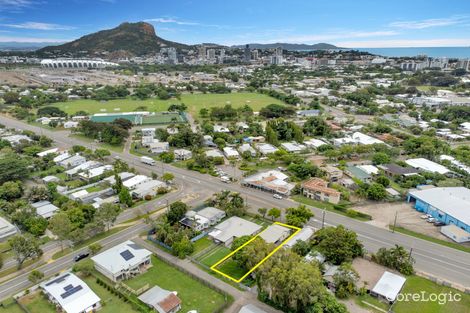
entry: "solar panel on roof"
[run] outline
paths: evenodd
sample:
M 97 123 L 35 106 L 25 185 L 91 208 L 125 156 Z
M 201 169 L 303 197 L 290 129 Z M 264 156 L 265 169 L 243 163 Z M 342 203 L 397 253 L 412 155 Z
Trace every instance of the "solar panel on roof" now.
M 49 286 L 55 283 L 58 283 L 64 281 L 66 277 L 67 277 L 71 274 L 68 273 L 56 279 L 51 281 L 44 286 Z
M 133 258 L 135 256 L 128 250 L 126 250 L 120 253 L 120 255 L 125 259 L 123 260 L 127 261 Z
M 77 286 L 72 288 L 59 296 L 62 296 L 60 297 L 64 299 L 66 298 L 83 289 L 84 288 L 80 285 Z
M 66 291 L 68 291 L 72 289 L 73 287 L 74 286 L 70 284 L 64 287 L 65 292 Z

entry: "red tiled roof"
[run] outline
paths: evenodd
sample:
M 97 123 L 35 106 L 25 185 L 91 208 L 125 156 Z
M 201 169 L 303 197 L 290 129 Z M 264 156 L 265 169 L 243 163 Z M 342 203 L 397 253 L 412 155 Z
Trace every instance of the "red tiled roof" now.
M 171 311 L 179 305 L 181 304 L 181 300 L 175 295 L 176 294 L 170 293 L 166 298 L 158 303 L 158 304 L 165 312 L 169 312 Z
M 334 189 L 327 187 L 328 183 L 322 179 L 318 178 L 311 178 L 311 179 L 307 181 L 302 184 L 302 188 L 304 188 L 313 191 L 317 191 L 330 195 L 340 196 L 338 195 L 342 194 L 338 191 Z

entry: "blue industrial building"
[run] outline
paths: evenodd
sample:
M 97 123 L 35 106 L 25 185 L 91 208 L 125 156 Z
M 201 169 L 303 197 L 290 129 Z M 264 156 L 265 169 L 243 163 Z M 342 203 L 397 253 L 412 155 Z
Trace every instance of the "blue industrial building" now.
M 413 190 L 408 193 L 407 201 L 416 203 L 414 206 L 417 211 L 425 213 L 448 225 L 452 224 L 470 233 L 470 189 L 463 187 L 444 187 L 442 188 L 433 188 L 422 190 Z

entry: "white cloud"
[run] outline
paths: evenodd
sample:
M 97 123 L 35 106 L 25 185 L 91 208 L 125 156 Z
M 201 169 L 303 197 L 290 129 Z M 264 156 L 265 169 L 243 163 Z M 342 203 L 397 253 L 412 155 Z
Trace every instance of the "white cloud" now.
M 201 25 L 201 24 L 196 22 L 182 21 L 172 18 L 160 17 L 158 18 L 147 19 L 144 21 L 148 22 L 161 23 L 171 23 L 179 25 Z
M 283 35 L 280 37 L 273 37 L 272 34 L 265 34 L 260 36 L 252 33 L 248 33 L 238 36 L 239 40 L 236 42 L 231 42 L 226 44 L 241 44 L 250 42 L 253 43 L 288 43 L 311 44 L 321 42 L 329 42 L 340 39 L 361 38 L 368 38 L 390 36 L 398 35 L 399 33 L 393 30 L 375 31 L 339 31 L 322 34 L 308 35 L 290 35 L 291 30 L 285 30 Z
M 72 41 L 72 39 L 65 39 L 49 38 L 45 38 L 25 37 L 16 37 L 4 36 L 0 36 L 0 42 L 11 42 L 32 43 L 43 43 L 41 42 L 48 43 L 60 43 L 65 42 Z
M 76 28 L 74 27 L 64 25 L 54 24 L 49 23 L 31 22 L 23 22 L 25 23 L 13 24 L 0 24 L 2 26 L 13 28 L 21 29 L 42 30 L 71 30 Z
M 30 0 L 0 0 L 0 11 L 13 11 L 20 10 L 27 7 L 31 6 L 34 2 Z
M 417 21 L 398 21 L 390 23 L 388 26 L 397 28 L 406 29 L 423 29 L 435 27 L 440 27 L 454 25 L 462 23 L 466 20 L 466 16 L 451 16 L 453 17 L 446 18 L 428 19 Z
M 435 47 L 470 46 L 470 38 L 442 38 L 440 39 L 407 39 L 385 40 L 357 41 L 344 41 L 334 42 L 334 44 L 341 47 L 354 48 L 384 48 L 407 47 Z

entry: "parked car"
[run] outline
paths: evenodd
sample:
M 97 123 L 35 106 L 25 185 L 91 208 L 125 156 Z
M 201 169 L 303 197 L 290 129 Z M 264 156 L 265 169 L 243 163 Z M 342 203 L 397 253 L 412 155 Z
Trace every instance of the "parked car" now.
M 423 219 L 428 219 L 432 217 L 430 214 L 423 214 L 425 215 L 421 215 L 420 218 Z
M 428 218 L 427 221 L 429 223 L 433 223 L 437 221 L 437 219 L 432 217 L 430 218 Z
M 440 226 L 444 226 L 447 224 L 441 221 L 436 221 L 435 223 L 434 221 L 434 226 L 438 227 Z
M 88 257 L 91 254 L 89 253 L 83 253 L 79 254 L 74 257 L 74 261 L 77 262 Z
M 281 195 L 277 194 L 273 194 L 273 198 L 278 199 L 283 199 L 283 197 Z

